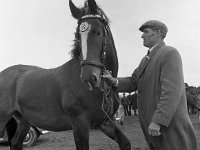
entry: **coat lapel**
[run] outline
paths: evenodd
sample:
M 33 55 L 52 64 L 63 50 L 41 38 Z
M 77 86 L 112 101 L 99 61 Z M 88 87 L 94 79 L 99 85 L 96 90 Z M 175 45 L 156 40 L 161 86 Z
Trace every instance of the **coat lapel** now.
M 150 52 L 149 56 L 145 56 L 142 60 L 140 64 L 138 69 L 137 78 L 141 78 L 140 77 L 144 72 L 147 66 L 151 60 L 154 55 L 155 55 L 159 48 L 160 48 L 164 45 L 166 44 L 163 42 L 162 42 L 160 43 L 156 46 L 154 47 L 156 48 L 152 48 L 154 49 Z

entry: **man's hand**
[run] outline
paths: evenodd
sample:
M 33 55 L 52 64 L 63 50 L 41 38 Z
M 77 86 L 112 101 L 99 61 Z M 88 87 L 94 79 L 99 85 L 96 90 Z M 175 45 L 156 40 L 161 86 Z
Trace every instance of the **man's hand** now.
M 161 127 L 160 124 L 154 123 L 156 122 L 151 122 L 148 129 L 149 134 L 153 136 L 160 136 L 161 135 L 160 130 Z
M 113 78 L 111 74 L 112 72 L 108 70 L 106 70 L 105 72 L 104 70 L 103 78 L 107 79 L 113 86 L 117 86 L 118 84 L 118 79 L 117 78 Z

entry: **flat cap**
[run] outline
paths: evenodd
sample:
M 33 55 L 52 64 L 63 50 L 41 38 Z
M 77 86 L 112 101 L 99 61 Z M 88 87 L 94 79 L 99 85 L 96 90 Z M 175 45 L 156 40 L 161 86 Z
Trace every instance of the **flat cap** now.
M 157 20 L 152 20 L 148 21 L 141 25 L 142 26 L 138 29 L 143 32 L 144 29 L 146 28 L 150 28 L 159 30 L 164 34 L 166 35 L 168 31 L 168 30 L 167 26 L 163 23 Z

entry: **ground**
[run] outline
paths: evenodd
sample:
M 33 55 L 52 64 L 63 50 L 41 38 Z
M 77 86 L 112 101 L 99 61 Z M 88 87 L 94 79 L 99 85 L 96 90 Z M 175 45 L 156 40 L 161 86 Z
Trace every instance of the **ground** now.
M 52 132 L 48 134 L 44 135 L 41 135 L 41 136 L 35 144 L 35 145 L 30 148 L 23 148 L 26 150 L 75 150 L 75 146 L 72 134 L 72 131 L 66 131 L 64 132 L 57 132 L 59 133 Z M 134 116 L 129 116 L 131 117 L 126 117 L 124 121 L 124 126 L 120 127 L 127 136 L 130 139 L 132 147 L 134 146 L 137 150 L 149 150 L 146 143 L 142 132 L 138 121 L 138 117 Z M 93 150 L 117 150 L 119 149 L 117 144 L 101 132 L 100 131 L 92 130 L 90 133 L 90 149 Z M 198 150 L 200 150 L 200 122 L 197 116 L 195 115 L 191 115 L 191 119 L 193 123 L 196 132 L 198 144 Z M 1 145 L 0 148 L 2 150 L 9 150 L 9 148 L 5 146 Z

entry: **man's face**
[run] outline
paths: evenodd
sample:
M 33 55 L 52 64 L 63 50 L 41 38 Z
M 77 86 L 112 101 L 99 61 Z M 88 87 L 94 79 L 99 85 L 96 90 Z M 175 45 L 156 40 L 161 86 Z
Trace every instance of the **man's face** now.
M 143 33 L 141 37 L 143 38 L 143 45 L 146 47 L 150 48 L 154 46 L 155 45 L 158 38 L 158 35 L 156 31 L 151 29 L 152 28 L 145 28 L 143 31 Z

